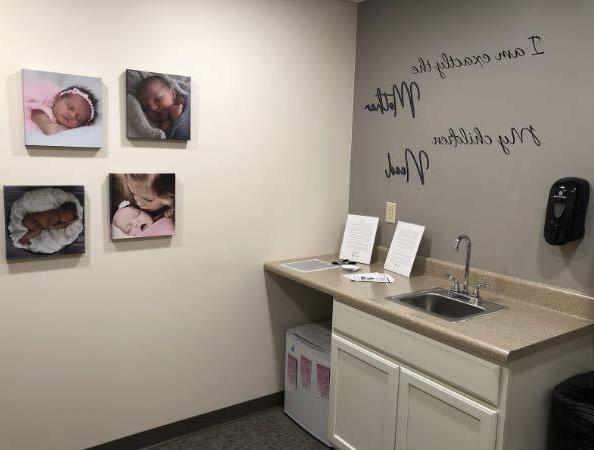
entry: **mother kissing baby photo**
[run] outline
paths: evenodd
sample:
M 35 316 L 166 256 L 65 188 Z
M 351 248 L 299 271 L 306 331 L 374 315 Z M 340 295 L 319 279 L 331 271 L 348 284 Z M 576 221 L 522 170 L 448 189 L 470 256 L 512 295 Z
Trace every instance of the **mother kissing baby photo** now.
M 173 236 L 175 227 L 175 174 L 144 174 L 131 173 L 127 174 L 110 174 L 110 226 L 112 239 L 143 238 L 161 236 Z

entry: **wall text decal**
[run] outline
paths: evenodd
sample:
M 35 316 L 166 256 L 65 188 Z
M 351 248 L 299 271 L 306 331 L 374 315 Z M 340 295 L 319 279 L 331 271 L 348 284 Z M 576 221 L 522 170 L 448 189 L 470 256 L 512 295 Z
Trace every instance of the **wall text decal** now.
M 460 146 L 469 146 L 473 145 L 488 146 L 497 143 L 504 154 L 509 155 L 511 151 L 510 147 L 518 143 L 522 144 L 525 142 L 531 141 L 536 147 L 541 147 L 541 141 L 536 133 L 536 129 L 531 125 L 522 128 L 510 127 L 510 134 L 501 133 L 494 137 L 485 133 L 478 127 L 466 130 L 463 127 L 456 130 L 449 128 L 448 135 L 435 136 L 431 139 L 434 146 L 450 146 L 456 148 Z
M 420 150 L 416 156 L 408 147 L 404 151 L 404 165 L 393 166 L 390 153 L 387 153 L 387 160 L 388 168 L 383 170 L 387 179 L 393 176 L 406 176 L 406 182 L 409 183 L 410 179 L 410 171 L 411 167 L 410 162 L 414 163 L 414 168 L 419 178 L 421 185 L 425 185 L 425 171 L 429 169 L 429 159 L 428 155 L 424 150 Z
M 516 61 L 527 56 L 535 56 L 544 54 L 541 37 L 537 35 L 527 37 L 528 46 L 504 49 L 489 53 L 482 50 L 470 55 L 456 56 L 442 51 L 440 57 L 432 62 L 427 58 L 418 58 L 419 64 L 411 66 L 411 71 L 415 76 L 433 72 L 444 80 L 452 71 L 475 67 L 482 69 L 491 64 L 509 61 Z M 532 124 L 520 127 L 513 126 L 499 133 L 487 133 L 477 126 L 466 128 L 449 128 L 447 134 L 433 136 L 430 141 L 434 147 L 445 148 L 472 147 L 478 149 L 494 146 L 505 155 L 510 155 L 515 145 L 524 144 L 541 147 L 542 142 Z M 391 89 L 385 90 L 379 88 L 375 89 L 374 101 L 364 106 L 364 110 L 378 113 L 382 115 L 393 112 L 393 116 L 397 118 L 399 110 L 408 110 L 412 118 L 416 118 L 416 106 L 421 97 L 419 85 L 415 82 L 403 82 L 392 84 Z M 424 150 L 414 151 L 406 147 L 403 152 L 403 159 L 397 164 L 393 163 L 391 154 L 387 152 L 387 166 L 384 170 L 385 177 L 389 179 L 393 177 L 404 177 L 407 184 L 416 173 L 421 186 L 425 186 L 425 179 L 429 166 L 429 154 Z
M 380 88 L 376 88 L 375 101 L 366 105 L 364 109 L 369 112 L 378 112 L 383 115 L 385 112 L 393 111 L 393 116 L 397 117 L 399 104 L 402 109 L 408 108 L 413 119 L 416 117 L 416 111 L 415 102 L 420 100 L 420 89 L 418 84 L 414 81 L 409 83 L 402 81 L 399 88 L 397 84 L 393 84 L 390 91 L 384 91 Z
M 475 54 L 469 55 L 454 56 L 446 52 L 442 52 L 439 59 L 434 60 L 433 64 L 428 58 L 418 57 L 418 65 L 411 65 L 411 71 L 414 74 L 423 74 L 432 72 L 436 72 L 441 79 L 445 79 L 447 71 L 462 69 L 470 67 L 476 67 L 483 69 L 487 64 L 516 60 L 528 55 L 532 56 L 545 54 L 541 47 L 541 37 L 537 35 L 526 38 L 529 42 L 529 47 L 525 49 L 521 47 L 500 50 L 491 54 L 484 51 L 479 51 Z

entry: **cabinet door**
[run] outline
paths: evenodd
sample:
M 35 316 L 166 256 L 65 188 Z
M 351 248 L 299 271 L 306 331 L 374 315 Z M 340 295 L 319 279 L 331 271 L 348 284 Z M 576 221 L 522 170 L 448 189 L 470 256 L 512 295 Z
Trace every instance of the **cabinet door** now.
M 395 437 L 399 366 L 392 362 L 342 337 L 332 334 L 332 353 L 330 399 L 330 440 L 339 448 L 362 450 L 394 450 Z
M 494 450 L 496 441 L 497 412 L 488 408 L 469 398 L 402 367 L 400 375 L 396 449 L 401 450 Z

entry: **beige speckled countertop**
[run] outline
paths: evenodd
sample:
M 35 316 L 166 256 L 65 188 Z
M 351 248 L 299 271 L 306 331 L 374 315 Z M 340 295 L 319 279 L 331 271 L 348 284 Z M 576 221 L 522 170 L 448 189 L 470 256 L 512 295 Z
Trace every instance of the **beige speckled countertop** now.
M 449 287 L 447 280 L 437 277 L 428 270 L 409 278 L 388 272 L 396 281 L 392 284 L 353 282 L 343 277 L 346 272 L 339 267 L 315 272 L 304 273 L 281 266 L 287 262 L 316 258 L 329 262 L 336 259 L 337 254 L 265 263 L 265 270 L 331 295 L 338 301 L 365 312 L 477 356 L 500 364 L 504 364 L 556 344 L 584 334 L 594 333 L 594 321 L 591 317 L 574 315 L 542 306 L 536 301 L 524 301 L 488 291 L 483 292 L 484 298 L 508 307 L 509 309 L 464 321 L 452 323 L 388 300 L 385 297 L 439 286 Z M 542 296 L 555 299 L 556 289 L 543 287 L 534 288 L 534 283 L 526 282 L 526 289 L 532 289 L 529 296 L 538 298 L 538 292 L 543 292 Z M 559 296 L 564 302 L 584 303 L 584 296 L 559 290 Z M 382 263 L 361 266 L 362 270 L 356 273 L 375 272 L 384 272 Z M 588 309 L 594 302 L 585 301 Z M 516 288 L 510 292 L 523 292 Z M 577 300 L 573 302 L 572 295 L 576 295 Z

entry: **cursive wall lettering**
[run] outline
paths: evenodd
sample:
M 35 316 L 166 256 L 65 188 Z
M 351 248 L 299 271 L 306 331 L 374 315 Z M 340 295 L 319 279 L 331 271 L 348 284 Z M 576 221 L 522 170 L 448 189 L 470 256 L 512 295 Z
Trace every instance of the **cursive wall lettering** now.
M 392 162 L 390 153 L 387 153 L 387 160 L 388 168 L 383 170 L 387 179 L 396 176 L 406 176 L 406 182 L 409 183 L 410 179 L 410 174 L 411 162 L 414 163 L 414 168 L 419 178 L 421 185 L 425 185 L 425 171 L 429 169 L 429 159 L 428 154 L 423 150 L 419 150 L 417 157 L 408 147 L 404 151 L 404 165 L 400 165 L 394 166 Z
M 540 48 L 542 41 L 541 36 L 535 35 L 526 38 L 530 43 L 530 49 L 526 50 L 521 47 L 517 47 L 510 49 L 501 49 L 491 54 L 482 50 L 470 55 L 457 56 L 442 51 L 440 57 L 432 63 L 428 58 L 418 57 L 418 65 L 411 65 L 411 72 L 416 75 L 428 73 L 435 71 L 441 79 L 445 79 L 449 71 L 474 67 L 481 69 L 491 63 L 497 63 L 507 61 L 513 61 L 528 55 L 541 55 L 545 52 Z
M 404 110 L 407 106 L 413 119 L 416 117 L 416 101 L 420 101 L 420 89 L 418 84 L 414 81 L 409 83 L 402 81 L 399 88 L 396 84 L 392 85 L 391 91 L 383 91 L 379 88 L 376 89 L 375 98 L 375 102 L 365 105 L 364 109 L 369 112 L 378 112 L 383 115 L 385 112 L 393 111 L 393 116 L 397 118 L 398 110 L 398 105 Z
M 482 50 L 466 55 L 457 55 L 442 51 L 437 59 L 431 60 L 425 57 L 418 57 L 418 63 L 411 66 L 411 72 L 415 75 L 434 73 L 443 80 L 453 71 L 474 68 L 482 71 L 487 65 L 521 60 L 528 56 L 543 55 L 542 39 L 538 34 L 527 37 L 528 45 L 524 47 L 501 48 L 491 52 Z M 449 128 L 447 134 L 432 136 L 431 143 L 436 147 L 449 147 L 453 148 L 468 147 L 479 149 L 493 146 L 506 155 L 510 155 L 515 145 L 526 144 L 541 148 L 542 142 L 533 125 L 519 127 L 513 126 L 500 133 L 489 134 L 477 126 L 466 128 Z M 390 112 L 397 118 L 399 110 L 408 110 L 412 118 L 416 118 L 416 106 L 421 97 L 419 85 L 415 82 L 403 82 L 392 84 L 391 89 L 385 90 L 378 87 L 375 91 L 374 100 L 363 107 L 366 112 L 376 112 L 382 115 Z M 391 153 L 387 152 L 387 166 L 384 170 L 385 177 L 389 179 L 393 177 L 404 177 L 407 184 L 416 173 L 421 186 L 425 186 L 425 178 L 430 166 L 428 153 L 423 149 L 416 153 L 407 147 L 403 151 L 403 160 L 397 164 L 393 162 Z
M 510 130 L 510 136 L 500 134 L 497 139 L 500 145 L 503 152 L 508 156 L 510 152 L 509 145 L 515 145 L 516 141 L 520 143 L 524 143 L 525 136 L 524 133 L 526 133 L 526 138 L 532 139 L 532 143 L 538 147 L 541 147 L 541 142 L 537 135 L 536 135 L 534 127 L 531 124 L 529 127 L 525 127 L 518 129 L 513 126 Z
M 497 137 L 492 137 L 488 134 L 484 133 L 479 127 L 474 127 L 470 129 L 459 128 L 455 130 L 454 128 L 448 128 L 448 135 L 438 136 L 434 136 L 431 141 L 434 146 L 448 146 L 456 148 L 460 146 L 489 146 L 494 143 L 498 143 L 501 151 L 508 156 L 511 152 L 511 147 L 517 143 L 522 144 L 529 141 L 537 147 L 541 147 L 541 141 L 537 134 L 533 125 L 519 128 L 511 126 L 509 134 L 503 133 L 498 134 Z

